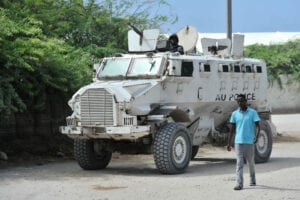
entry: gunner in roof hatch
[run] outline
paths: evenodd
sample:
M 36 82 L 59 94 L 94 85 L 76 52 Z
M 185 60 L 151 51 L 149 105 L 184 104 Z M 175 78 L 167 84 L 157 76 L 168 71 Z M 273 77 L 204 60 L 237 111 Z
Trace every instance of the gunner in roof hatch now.
M 170 52 L 179 52 L 180 54 L 184 54 L 184 50 L 182 46 L 177 44 L 179 43 L 179 41 L 178 36 L 176 34 L 172 34 L 169 38 L 169 46 Z

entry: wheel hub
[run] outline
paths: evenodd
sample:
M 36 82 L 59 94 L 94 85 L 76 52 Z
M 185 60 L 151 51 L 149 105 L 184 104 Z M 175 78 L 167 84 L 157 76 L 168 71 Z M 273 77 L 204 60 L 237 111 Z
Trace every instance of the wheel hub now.
M 257 150 L 261 153 L 262 153 L 266 152 L 268 144 L 268 138 L 267 133 L 263 130 L 261 130 L 259 136 L 256 146 L 257 146 Z
M 186 156 L 187 146 L 185 139 L 181 136 L 179 137 L 177 137 L 174 143 L 173 148 L 173 155 L 175 162 L 180 163 L 182 163 L 184 160 Z

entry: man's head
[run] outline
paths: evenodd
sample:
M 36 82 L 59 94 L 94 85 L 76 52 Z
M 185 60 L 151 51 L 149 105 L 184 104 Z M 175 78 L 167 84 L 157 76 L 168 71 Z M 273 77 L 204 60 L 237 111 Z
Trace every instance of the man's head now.
M 179 41 L 178 36 L 176 34 L 172 34 L 169 38 L 169 41 L 171 45 L 177 45 Z
M 239 94 L 237 97 L 237 102 L 241 110 L 245 110 L 247 107 L 247 100 L 245 95 L 243 94 Z

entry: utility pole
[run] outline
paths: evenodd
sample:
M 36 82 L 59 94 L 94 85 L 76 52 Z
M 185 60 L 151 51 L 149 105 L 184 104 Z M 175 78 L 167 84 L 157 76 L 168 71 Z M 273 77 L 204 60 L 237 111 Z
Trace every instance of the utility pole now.
M 227 0 L 227 37 L 228 39 L 232 39 L 232 0 Z

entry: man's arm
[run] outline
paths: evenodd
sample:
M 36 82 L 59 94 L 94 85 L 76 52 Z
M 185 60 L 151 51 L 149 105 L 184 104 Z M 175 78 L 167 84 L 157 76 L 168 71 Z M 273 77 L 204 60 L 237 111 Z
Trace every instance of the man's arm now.
M 182 46 L 180 44 L 177 48 L 177 50 L 182 56 L 184 54 L 184 50 Z
M 228 141 L 227 150 L 230 151 L 231 151 L 232 144 L 232 140 L 234 133 L 235 135 L 236 128 L 236 124 L 232 123 L 231 125 L 231 129 L 229 134 Z
M 256 129 L 254 130 L 256 130 L 255 134 L 254 143 L 257 143 L 258 138 L 260 131 L 260 126 L 259 121 L 256 121 L 255 123 Z

